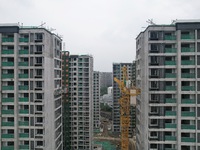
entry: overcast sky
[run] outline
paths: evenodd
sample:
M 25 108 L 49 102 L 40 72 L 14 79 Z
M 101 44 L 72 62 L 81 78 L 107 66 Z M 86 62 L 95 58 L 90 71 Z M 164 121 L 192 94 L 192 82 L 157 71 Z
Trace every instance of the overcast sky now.
M 71 54 L 91 54 L 94 58 L 94 70 L 99 71 L 112 72 L 112 62 L 132 62 L 135 58 L 135 37 L 148 26 L 147 20 L 152 19 L 157 24 L 169 24 L 176 19 L 200 19 L 200 0 L 122 0 L 0 0 L 0 23 L 23 23 L 24 26 L 38 26 L 45 22 L 45 27 L 55 29 L 54 32 L 63 36 L 63 42 L 65 42 L 65 50 L 69 50 Z

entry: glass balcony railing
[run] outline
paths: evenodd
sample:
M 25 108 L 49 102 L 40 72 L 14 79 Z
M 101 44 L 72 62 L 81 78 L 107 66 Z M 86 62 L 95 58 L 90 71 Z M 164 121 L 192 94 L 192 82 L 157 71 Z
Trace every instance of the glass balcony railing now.
M 14 66 L 14 62 L 2 62 L 2 66 L 4 67 L 5 66 Z
M 22 49 L 24 50 L 19 50 L 19 54 L 23 55 L 24 54 L 29 54 L 29 50 L 28 50 Z
M 19 150 L 29 150 L 29 145 L 19 145 Z
M 2 126 L 14 126 L 14 122 L 2 122 Z
M 181 89 L 183 91 L 195 91 L 195 86 L 182 86 Z
M 182 73 L 181 76 L 181 78 L 195 78 L 195 73 Z
M 27 133 L 19 133 L 19 137 L 22 138 L 29 138 L 29 134 Z
M 195 38 L 194 34 L 182 34 L 181 37 L 182 40 L 191 40 Z
M 25 85 L 21 85 L 23 86 L 19 86 L 19 90 L 29 90 L 29 86 Z
M 165 128 L 176 128 L 178 126 L 176 124 L 172 123 L 165 123 Z
M 1 78 L 2 76 L 2 79 L 13 78 L 14 78 L 14 74 L 2 74 Z
M 2 114 L 14 114 L 14 110 L 10 109 L 12 110 L 1 110 Z
M 192 142 L 192 143 L 196 142 L 196 139 L 195 138 L 185 137 L 181 137 L 181 142 Z
M 29 122 L 27 121 L 19 121 L 19 126 L 29 126 Z
M 195 60 L 182 60 L 181 63 L 181 65 L 195 65 Z
M 165 65 L 176 65 L 176 61 L 165 61 Z
M 165 103 L 176 103 L 176 99 L 174 98 L 166 98 L 165 101 Z
M 176 111 L 166 111 L 165 114 L 165 116 L 176 116 Z
M 14 147 L 15 146 L 3 146 L 2 145 L 1 150 L 15 150 Z
M 176 53 L 177 51 L 177 49 L 175 48 L 165 48 L 164 51 L 166 53 Z
M 2 86 L 2 90 L 14 90 L 14 86 Z
M 21 114 L 29 114 L 29 110 L 27 109 L 20 109 L 19 112 Z
M 14 134 L 1 134 L 1 138 L 14 138 Z
M 195 112 L 183 111 L 181 113 L 182 118 L 183 117 L 195 117 L 196 113 L 195 115 Z
M 175 91 L 176 90 L 176 86 L 166 86 L 165 89 L 167 91 Z
M 194 125 L 186 125 L 182 124 L 181 126 L 181 130 L 182 129 L 195 130 L 196 128 L 196 126 Z
M 19 78 L 28 78 L 29 76 L 29 74 L 19 74 Z
M 166 73 L 165 76 L 165 78 L 176 78 L 176 73 Z
M 165 141 L 176 141 L 176 137 L 174 136 L 165 136 Z
M 29 42 L 29 38 L 19 38 L 19 42 Z
M 2 98 L 2 103 L 10 102 L 14 102 L 14 98 Z
M 19 102 L 29 102 L 29 98 L 27 97 L 23 97 L 25 98 L 19 98 Z
M 14 54 L 14 50 L 12 49 L 3 49 L 1 52 L 1 54 Z
M 18 65 L 21 66 L 29 66 L 29 63 L 27 62 L 19 62 Z
M 14 37 L 3 37 L 2 40 L 2 42 L 14 42 Z
M 195 48 L 193 47 L 182 47 L 181 50 L 181 52 L 195 52 Z
M 176 40 L 176 36 L 174 35 L 164 35 L 164 40 Z
M 183 104 L 195 104 L 196 103 L 195 99 L 182 99 L 181 102 Z

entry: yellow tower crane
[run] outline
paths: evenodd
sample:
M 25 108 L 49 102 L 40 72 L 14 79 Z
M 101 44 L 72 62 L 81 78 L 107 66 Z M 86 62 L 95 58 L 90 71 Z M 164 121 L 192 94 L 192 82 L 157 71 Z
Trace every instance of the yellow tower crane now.
M 121 96 L 119 100 L 120 108 L 120 118 L 121 136 L 121 150 L 128 150 L 129 146 L 129 136 L 130 118 L 130 99 L 132 96 L 136 96 L 140 94 L 140 89 L 139 89 L 135 87 L 130 85 L 130 82 L 128 82 L 127 68 L 124 66 L 122 69 L 123 75 L 123 79 L 121 80 L 114 78 L 114 81 L 118 84 L 121 94 Z

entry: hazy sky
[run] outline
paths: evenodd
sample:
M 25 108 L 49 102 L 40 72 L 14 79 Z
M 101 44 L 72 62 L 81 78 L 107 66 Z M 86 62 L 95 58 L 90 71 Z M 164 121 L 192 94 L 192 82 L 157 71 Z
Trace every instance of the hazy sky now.
M 0 0 L 0 23 L 23 23 L 24 26 L 38 26 L 43 22 L 45 27 L 56 29 L 54 32 L 63 36 L 63 42 L 65 42 L 65 50 L 69 50 L 71 54 L 91 54 L 94 58 L 94 70 L 101 71 L 112 71 L 112 62 L 132 62 L 135 58 L 135 37 L 148 26 L 147 20 L 152 19 L 157 24 L 169 24 L 176 19 L 200 19 L 199 13 L 200 11 L 200 0 L 122 0 Z

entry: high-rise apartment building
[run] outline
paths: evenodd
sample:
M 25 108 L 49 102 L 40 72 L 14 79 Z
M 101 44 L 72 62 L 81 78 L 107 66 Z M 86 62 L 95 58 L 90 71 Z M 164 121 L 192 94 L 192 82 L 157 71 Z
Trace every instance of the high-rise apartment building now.
M 98 71 L 94 71 L 93 80 L 93 116 L 94 126 L 94 130 L 99 129 L 100 127 L 100 73 Z
M 93 134 L 93 80 L 93 57 L 92 57 L 88 55 L 70 55 L 69 60 L 69 94 L 70 108 L 71 136 L 71 149 L 74 150 L 92 150 Z
M 31 27 L 20 27 L 16 24 L 8 25 L 0 25 L 0 78 L 1 82 L 0 89 L 0 121 L 0 132 L 1 136 L 0 141 L 0 146 L 2 150 L 20 150 L 24 149 L 47 150 L 62 150 L 62 114 L 61 91 L 61 58 L 62 42 L 60 38 L 47 30 L 43 28 Z
M 196 150 L 200 149 L 200 72 L 200 22 L 192 20 L 190 21 L 176 21 L 175 23 L 168 25 L 151 25 L 146 28 L 145 31 L 141 32 L 136 39 L 136 86 L 141 89 L 141 94 L 137 98 L 136 117 L 137 115 L 136 126 L 136 146 L 137 150 Z
M 103 87 L 108 87 L 112 86 L 112 73 L 110 72 L 100 72 L 100 85 L 101 89 Z
M 120 95 L 120 90 L 117 83 L 113 81 L 113 106 L 112 113 L 113 127 L 112 129 L 114 133 L 118 133 L 119 135 L 120 131 L 120 108 L 119 101 L 121 94 Z M 121 80 L 123 79 L 123 74 L 122 69 L 125 65 L 127 67 L 127 71 L 128 79 L 131 80 L 132 74 L 132 63 L 113 63 L 113 80 L 114 78 L 115 77 Z M 130 125 L 130 135 L 132 131 L 131 127 L 132 128 Z

